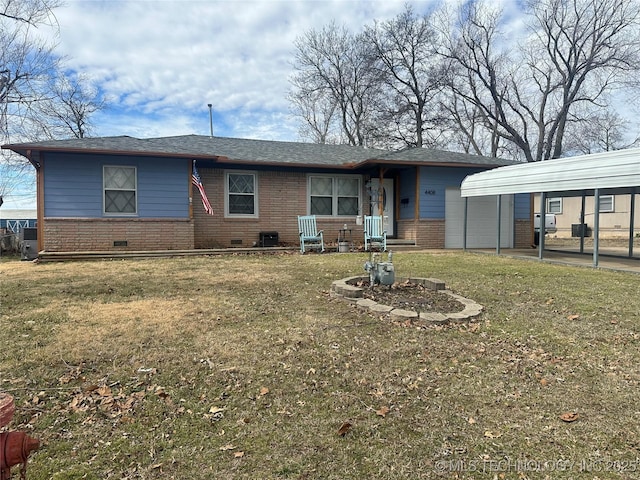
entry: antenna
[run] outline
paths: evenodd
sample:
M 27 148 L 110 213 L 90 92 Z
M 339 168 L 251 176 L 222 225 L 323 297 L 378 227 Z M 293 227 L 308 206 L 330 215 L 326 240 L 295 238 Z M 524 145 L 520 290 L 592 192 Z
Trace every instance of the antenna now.
M 210 102 L 208 105 L 209 111 L 210 129 L 210 136 L 213 137 L 213 131 L 212 112 L 212 105 Z

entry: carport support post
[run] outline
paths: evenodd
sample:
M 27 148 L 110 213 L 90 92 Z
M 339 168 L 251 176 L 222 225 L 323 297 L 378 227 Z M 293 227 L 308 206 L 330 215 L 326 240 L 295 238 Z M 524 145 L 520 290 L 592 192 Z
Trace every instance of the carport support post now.
M 464 213 L 463 234 L 463 250 L 466 251 L 467 249 L 467 230 L 468 208 L 468 197 L 465 197 L 464 202 Z
M 633 257 L 634 230 L 635 208 L 635 204 L 636 188 L 634 187 L 631 192 L 630 205 L 630 212 L 629 235 L 629 242 L 628 253 L 629 257 Z
M 501 203 L 502 197 L 501 195 L 497 195 L 497 228 L 496 237 L 497 241 L 496 248 L 496 254 L 499 255 L 500 253 L 501 238 L 500 236 L 501 230 L 500 226 L 501 222 Z
M 581 233 L 580 238 L 580 254 L 584 254 L 584 240 L 586 233 L 586 227 L 582 228 L 585 224 L 585 216 L 586 200 L 586 196 L 583 191 L 581 198 L 581 203 L 580 226 Z
M 598 267 L 599 245 L 599 220 L 600 206 L 599 202 L 600 196 L 600 190 L 595 188 L 594 193 L 594 232 L 593 251 L 593 266 Z
M 543 258 L 544 243 L 546 226 L 546 193 L 541 191 L 540 198 L 540 209 L 539 232 L 538 238 L 539 242 L 539 252 L 538 256 L 541 261 Z

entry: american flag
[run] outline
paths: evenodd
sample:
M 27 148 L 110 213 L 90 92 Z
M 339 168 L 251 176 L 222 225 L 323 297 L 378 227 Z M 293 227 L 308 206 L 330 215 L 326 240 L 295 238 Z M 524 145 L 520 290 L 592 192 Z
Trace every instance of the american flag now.
M 203 205 L 205 210 L 209 215 L 213 215 L 213 210 L 210 204 L 200 177 L 197 171 L 195 161 L 193 163 L 192 180 L 192 184 L 197 187 L 200 193 Z

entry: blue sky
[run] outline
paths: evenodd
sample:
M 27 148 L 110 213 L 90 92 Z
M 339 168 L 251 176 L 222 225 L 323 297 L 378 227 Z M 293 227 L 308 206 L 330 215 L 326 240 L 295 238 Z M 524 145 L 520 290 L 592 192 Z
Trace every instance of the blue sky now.
M 188 134 L 210 134 L 208 103 L 212 103 L 214 135 L 277 140 L 298 140 L 297 125 L 288 113 L 289 106 L 286 100 L 296 37 L 313 28 L 320 28 L 333 20 L 357 30 L 374 19 L 388 20 L 403 11 L 405 0 L 208 0 L 159 0 L 153 1 L 129 0 L 113 1 L 69 0 L 67 7 L 58 11 L 61 34 L 59 47 L 62 53 L 69 56 L 71 68 L 89 75 L 111 100 L 111 108 L 95 117 L 96 134 L 100 136 L 125 134 L 140 137 Z M 428 8 L 432 1 L 412 1 L 418 11 Z
M 319 29 L 333 21 L 356 31 L 375 20 L 388 20 L 399 14 L 407 3 L 420 13 L 432 8 L 435 0 L 67 0 L 66 5 L 54 11 L 60 28 L 56 51 L 66 58 L 69 69 L 86 75 L 109 99 L 109 108 L 93 116 L 94 136 L 128 135 L 141 138 L 189 134 L 209 135 L 210 131 L 208 103 L 212 104 L 214 136 L 298 141 L 298 125 L 289 113 L 289 105 L 286 99 L 294 56 L 294 40 L 312 28 Z M 17 192 L 5 199 L 4 208 L 35 208 L 35 187 L 28 192 Z M 515 5 L 514 0 L 497 0 L 509 6 Z M 459 0 L 444 0 L 452 5 Z

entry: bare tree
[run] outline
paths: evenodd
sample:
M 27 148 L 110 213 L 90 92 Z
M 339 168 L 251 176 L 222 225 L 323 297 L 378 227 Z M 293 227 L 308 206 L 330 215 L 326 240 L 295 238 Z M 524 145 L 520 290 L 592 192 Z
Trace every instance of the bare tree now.
M 323 94 L 322 90 L 313 91 L 307 88 L 307 84 L 298 85 L 296 89 L 288 94 L 288 99 L 291 105 L 291 109 L 293 114 L 301 119 L 302 124 L 299 130 L 300 137 L 310 140 L 313 143 L 325 144 L 329 143 L 339 143 L 339 136 L 336 132 L 335 126 L 336 118 L 337 103 L 334 97 L 329 95 Z M 292 83 L 295 85 L 295 79 Z
M 569 153 L 586 154 L 630 148 L 637 146 L 640 142 L 640 133 L 636 132 L 635 137 L 629 138 L 630 123 L 612 110 L 601 110 L 582 113 L 571 119 L 567 131 L 568 140 L 565 144 L 565 148 Z
M 74 136 L 83 138 L 90 130 L 90 115 L 104 107 L 104 103 L 96 91 L 92 90 L 84 77 L 63 75 L 63 60 L 55 52 L 55 43 L 46 40 L 40 29 L 52 28 L 55 35 L 58 27 L 53 10 L 63 3 L 59 0 L 0 0 L 0 106 L 0 142 L 5 143 Z M 24 158 L 3 149 L 0 158 L 0 195 L 10 195 L 14 191 L 33 188 L 33 171 Z
M 628 74 L 638 71 L 640 64 L 638 53 L 640 39 L 637 22 L 640 17 L 637 3 L 623 0 L 541 0 L 529 4 L 530 22 L 528 36 L 515 43 L 512 37 L 508 42 L 501 36 L 502 18 L 500 13 L 479 2 L 468 3 L 459 18 L 461 29 L 449 44 L 447 56 L 454 61 L 464 81 L 452 84 L 455 94 L 475 108 L 484 119 L 486 129 L 494 128 L 500 137 L 516 146 L 526 161 L 536 161 L 559 157 L 564 153 L 563 145 L 568 124 L 580 105 L 605 106 L 606 94 L 622 86 Z
M 294 67 L 296 72 L 292 79 L 292 84 L 296 91 L 291 95 L 295 98 L 317 102 L 315 109 L 306 108 L 301 112 L 306 115 L 305 122 L 316 121 L 308 112 L 319 113 L 318 104 L 324 111 L 324 115 L 331 112 L 325 107 L 336 105 L 335 113 L 340 129 L 339 135 L 350 145 L 365 145 L 370 137 L 375 123 L 372 118 L 379 84 L 373 76 L 372 57 L 367 45 L 359 36 L 351 34 L 345 27 L 339 27 L 333 23 L 319 31 L 312 30 L 297 39 Z M 315 125 L 314 129 L 323 131 L 322 125 Z M 314 104 L 307 103 L 306 107 L 310 107 Z
M 72 136 L 76 138 L 83 138 L 91 133 L 92 126 L 91 121 L 91 116 L 105 107 L 106 101 L 90 83 L 84 75 L 73 75 L 69 74 L 55 78 L 50 86 L 50 96 L 37 104 L 37 108 L 42 115 L 41 127 L 45 135 L 50 138 L 59 138 Z
M 0 3 L 0 17 L 13 21 L 30 25 L 34 27 L 44 24 L 55 24 L 55 18 L 53 14 L 54 9 L 62 5 L 62 0 L 2 0 Z
M 446 65 L 437 53 L 437 34 L 431 23 L 430 15 L 417 15 L 408 4 L 404 11 L 395 18 L 384 22 L 377 22 L 365 30 L 364 39 L 372 45 L 376 61 L 375 65 L 385 89 L 384 115 L 381 117 L 388 130 L 387 134 L 393 143 L 400 143 L 404 146 L 434 146 L 441 130 L 437 114 L 437 97 L 444 84 Z

